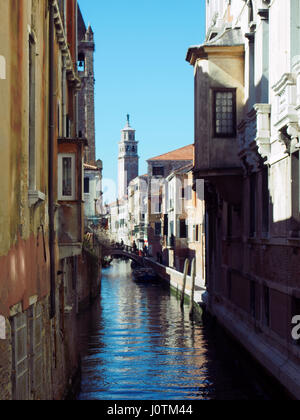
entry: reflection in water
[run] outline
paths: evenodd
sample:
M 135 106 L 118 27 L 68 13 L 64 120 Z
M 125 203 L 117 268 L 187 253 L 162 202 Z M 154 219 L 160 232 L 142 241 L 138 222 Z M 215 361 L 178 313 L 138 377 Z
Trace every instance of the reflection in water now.
M 87 400 L 171 400 L 194 399 L 258 399 L 267 397 L 261 386 L 249 380 L 250 375 L 241 374 L 239 362 L 232 354 L 232 349 L 199 321 L 190 321 L 187 308 L 181 312 L 179 301 L 160 282 L 149 284 L 139 284 L 132 281 L 130 263 L 123 261 L 117 261 L 108 269 L 103 270 L 101 298 L 91 309 L 82 316 L 81 329 L 82 380 L 80 393 L 78 399 Z

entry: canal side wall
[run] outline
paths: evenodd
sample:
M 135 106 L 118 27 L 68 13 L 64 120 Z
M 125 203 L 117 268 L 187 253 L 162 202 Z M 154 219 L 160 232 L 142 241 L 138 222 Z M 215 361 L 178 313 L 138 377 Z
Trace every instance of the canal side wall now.
M 154 270 L 158 275 L 162 279 L 170 285 L 174 289 L 179 293 L 183 292 L 182 291 L 183 285 L 184 274 L 173 269 L 165 266 L 155 261 L 150 258 L 145 258 L 146 264 Z M 203 301 L 203 294 L 207 291 L 203 286 L 199 286 L 196 281 L 194 296 L 194 302 L 201 305 Z M 185 295 L 190 298 L 192 290 L 192 277 L 187 275 L 185 291 Z
M 284 387 L 288 395 L 298 400 L 300 399 L 300 377 L 299 366 L 288 357 L 284 355 L 274 348 L 268 341 L 256 334 L 252 333 L 250 328 L 237 316 L 228 311 L 221 305 L 214 303 L 213 305 L 209 304 L 209 296 L 204 288 L 197 286 L 195 292 L 194 302 L 205 308 L 210 315 L 214 317 L 233 339 L 241 345 L 259 364 L 268 374 Z M 177 293 L 181 293 L 183 282 L 183 274 L 171 268 L 167 267 L 152 260 L 147 257 L 145 260 L 148 266 L 154 269 L 161 279 L 170 285 Z M 186 282 L 185 296 L 191 297 L 191 286 L 192 278 L 188 276 Z
M 92 301 L 99 296 L 100 292 L 101 282 L 102 262 L 102 248 L 100 244 L 95 244 L 94 246 L 88 248 L 84 247 L 83 250 L 82 255 L 79 256 L 78 273 L 78 287 L 77 285 L 78 293 L 78 310 L 79 312 L 87 308 Z
M 0 400 L 62 400 L 66 398 L 80 374 L 80 360 L 78 340 L 77 316 L 80 310 L 89 305 L 90 301 L 99 294 L 101 278 L 101 268 L 98 257 L 84 251 L 81 255 L 60 260 L 57 269 L 57 279 L 55 287 L 55 302 L 56 312 L 54 317 L 50 318 L 50 295 L 38 300 L 38 296 L 31 296 L 28 308 L 24 307 L 21 302 L 11 307 L 8 315 L 0 318 Z
M 230 312 L 217 302 L 212 305 L 207 305 L 206 307 L 210 315 L 214 316 L 219 323 L 228 333 L 234 339 L 253 357 L 268 374 L 284 387 L 289 396 L 298 400 L 300 399 L 300 376 L 299 365 L 292 360 L 289 356 L 277 350 L 264 336 L 261 331 L 260 335 L 251 331 L 251 328 L 245 323 L 241 319 L 238 315 Z

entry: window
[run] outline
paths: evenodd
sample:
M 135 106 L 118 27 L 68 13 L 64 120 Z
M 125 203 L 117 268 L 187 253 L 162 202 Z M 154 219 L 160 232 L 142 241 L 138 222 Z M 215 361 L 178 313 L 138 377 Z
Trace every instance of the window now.
M 174 223 L 173 219 L 170 223 L 169 234 L 170 235 L 169 238 L 169 246 L 175 246 L 175 242 L 174 229 Z
M 164 167 L 153 167 L 153 168 L 152 172 L 153 176 L 164 176 Z
M 13 368 L 13 392 L 15 400 L 29 400 L 29 360 L 27 340 L 28 340 L 28 330 L 27 317 L 26 313 L 21 313 L 12 318 L 12 330 Z
M 198 241 L 199 243 L 199 225 L 196 225 L 195 239 L 197 243 Z
M 58 199 L 61 200 L 71 200 L 69 201 L 75 200 L 75 154 L 59 154 L 58 159 L 59 159 L 58 164 Z
M 236 135 L 236 93 L 235 89 L 224 89 L 220 90 L 214 90 L 213 110 L 214 120 L 214 137 L 231 137 Z
M 179 232 L 180 238 L 187 238 L 187 227 L 185 219 L 179 221 Z
M 68 115 L 66 117 L 66 137 L 69 138 L 71 134 L 71 122 Z
M 164 214 L 164 233 L 163 231 L 164 236 L 168 236 L 168 226 L 169 228 L 168 214 Z
M 200 240 L 200 235 L 201 229 L 200 225 L 193 225 L 191 231 L 192 236 L 191 239 L 192 242 L 199 242 Z
M 151 208 L 152 214 L 160 214 L 161 212 L 161 206 L 160 197 L 158 196 L 153 196 L 151 199 Z
M 161 223 L 159 222 L 155 222 L 155 236 L 161 236 Z
M 84 72 L 85 70 L 85 57 L 83 53 L 79 53 L 78 58 L 78 71 L 80 72 Z
M 90 184 L 89 186 L 90 182 L 88 181 L 90 181 L 88 177 L 85 177 L 84 180 L 84 193 L 89 194 L 90 190 Z

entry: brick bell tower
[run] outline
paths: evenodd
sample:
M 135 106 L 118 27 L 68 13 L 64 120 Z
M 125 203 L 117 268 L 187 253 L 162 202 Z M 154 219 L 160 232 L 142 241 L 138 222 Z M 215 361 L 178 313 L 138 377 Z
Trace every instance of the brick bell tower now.
M 130 118 L 127 114 L 127 123 L 125 127 L 121 132 L 121 140 L 119 143 L 118 171 L 118 198 L 121 199 L 127 196 L 127 191 L 129 183 L 138 176 L 139 157 L 138 154 L 138 143 L 135 139 L 135 135 L 136 131 L 130 127 Z
M 88 147 L 85 152 L 85 163 L 95 165 L 96 160 L 95 139 L 95 100 L 94 87 L 95 83 L 94 74 L 94 54 L 95 50 L 94 35 L 93 31 L 90 25 L 86 28 L 79 8 L 78 13 L 78 73 L 80 77 L 82 85 L 81 89 L 78 94 L 78 99 L 79 109 L 84 110 L 85 111 L 78 114 L 78 131 L 81 136 L 87 138 L 88 142 Z

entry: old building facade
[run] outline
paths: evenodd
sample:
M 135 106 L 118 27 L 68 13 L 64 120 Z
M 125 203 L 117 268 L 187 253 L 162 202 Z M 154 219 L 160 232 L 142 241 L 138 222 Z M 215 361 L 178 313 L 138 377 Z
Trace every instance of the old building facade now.
M 166 181 L 167 177 L 175 170 L 189 164 L 193 164 L 194 152 L 194 145 L 188 145 L 159 156 L 157 156 L 147 160 L 148 166 L 148 221 L 147 225 L 149 248 L 149 254 L 165 264 L 168 265 L 169 261 L 169 254 L 167 251 L 163 253 L 163 237 L 166 235 L 169 242 L 174 234 L 174 226 L 167 221 L 167 211 L 163 212 L 162 204 L 165 191 Z M 165 221 L 161 221 L 163 217 Z
M 205 288 L 205 219 L 204 186 L 203 182 L 199 182 L 195 186 L 193 178 L 193 164 L 189 164 L 175 170 L 166 178 L 165 192 L 162 197 L 162 219 L 161 217 L 163 240 L 162 253 L 166 255 L 168 266 L 173 268 L 179 272 L 183 272 L 186 259 L 190 261 L 195 260 L 196 285 Z
M 96 162 L 96 145 L 95 122 L 95 88 L 94 57 L 95 49 L 94 34 L 90 25 L 86 27 L 80 8 L 78 8 L 77 23 L 78 27 L 77 31 L 78 35 L 78 74 L 81 82 L 81 86 L 78 95 L 78 130 L 79 136 L 87 139 L 88 146 L 85 150 L 84 159 L 84 196 L 85 226 L 87 230 L 92 226 L 98 226 L 103 210 L 102 205 L 102 177 L 103 163 L 99 158 Z
M 295 397 L 300 398 L 299 343 L 292 338 L 292 317 L 300 312 L 299 297 L 299 117 L 299 23 L 300 2 L 296 0 L 282 1 L 223 0 L 206 2 L 207 14 L 207 36 L 205 42 L 188 50 L 187 60 L 195 69 L 195 159 L 194 178 L 205 180 L 207 251 L 207 307 L 218 319 L 273 376 Z
M 148 247 L 148 186 L 148 175 L 146 174 L 133 179 L 130 183 L 128 189 L 128 220 L 130 233 L 128 245 L 136 245 L 137 249 L 142 250 L 144 249 L 144 246 Z
M 0 2 L 1 29 L 0 34 L 0 55 L 5 58 L 5 76 L 0 79 L 1 111 L 1 121 L 0 128 L 3 153 L 1 157 L 1 186 L 2 198 L 0 208 L 0 306 L 1 328 L 0 351 L 0 400 L 63 399 L 78 369 L 78 355 L 75 323 L 80 297 L 78 291 L 86 279 L 82 266 L 83 220 L 83 159 L 87 140 L 78 136 L 78 118 L 77 93 L 81 85 L 76 66 L 77 58 L 77 0 L 18 0 Z

